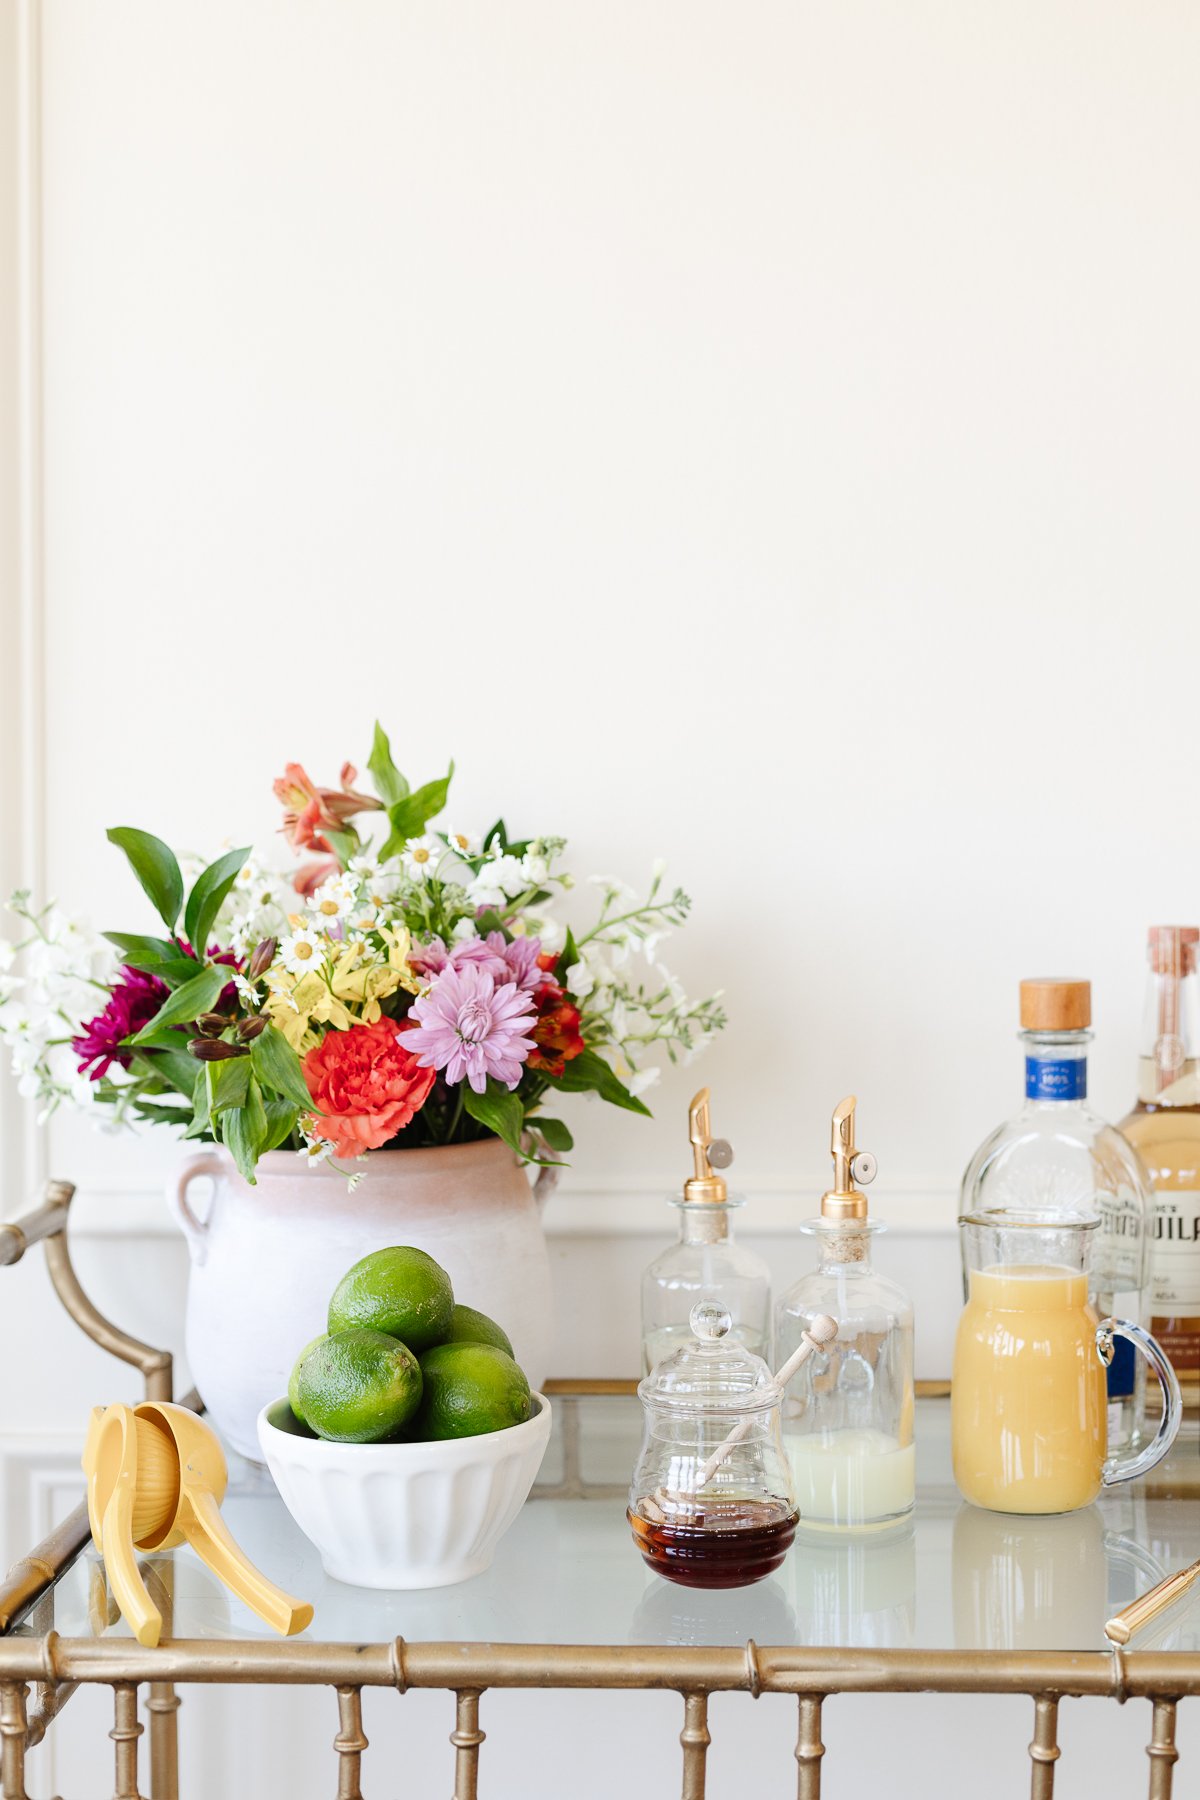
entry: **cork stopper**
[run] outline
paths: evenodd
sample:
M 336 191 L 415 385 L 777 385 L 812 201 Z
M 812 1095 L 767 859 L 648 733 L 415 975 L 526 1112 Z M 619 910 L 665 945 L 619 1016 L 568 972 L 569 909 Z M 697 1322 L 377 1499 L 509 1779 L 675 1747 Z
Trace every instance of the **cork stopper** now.
M 1091 1023 L 1091 981 L 1065 978 L 1037 978 L 1024 980 L 1020 984 L 1020 1024 L 1022 1030 L 1057 1032 L 1087 1030 Z
M 1179 977 L 1195 972 L 1197 964 L 1197 946 L 1200 942 L 1200 928 L 1193 926 L 1154 926 L 1149 929 L 1148 940 L 1150 967 L 1155 974 Z

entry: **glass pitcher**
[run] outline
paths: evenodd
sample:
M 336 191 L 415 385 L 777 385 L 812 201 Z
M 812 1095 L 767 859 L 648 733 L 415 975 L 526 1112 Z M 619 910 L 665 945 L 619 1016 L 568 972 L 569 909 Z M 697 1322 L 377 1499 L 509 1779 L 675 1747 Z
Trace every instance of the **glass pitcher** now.
M 1060 1214 L 992 1210 L 970 1213 L 960 1220 L 969 1296 L 957 1332 L 952 1380 L 952 1449 L 955 1480 L 967 1501 L 1000 1512 L 1038 1515 L 1069 1512 L 1090 1504 L 1104 1487 L 1141 1476 L 1163 1458 L 1176 1437 L 1182 1412 L 1178 1382 L 1161 1346 L 1139 1326 L 1119 1318 L 1099 1320 L 1088 1299 L 1091 1254 L 1098 1218 L 1064 1220 Z M 1106 1459 L 1107 1422 L 1105 1374 L 1116 1338 L 1125 1338 L 1146 1358 L 1162 1386 L 1163 1416 L 1155 1437 L 1139 1453 Z
M 761 1580 L 780 1566 L 793 1540 L 797 1521 L 795 1493 L 780 1431 L 780 1392 L 765 1361 L 730 1338 L 731 1315 L 718 1301 L 698 1301 L 690 1313 L 691 1340 L 655 1368 L 638 1386 L 645 1414 L 644 1438 L 632 1482 L 627 1514 L 636 1544 L 648 1566 L 667 1579 L 688 1587 L 731 1588 Z

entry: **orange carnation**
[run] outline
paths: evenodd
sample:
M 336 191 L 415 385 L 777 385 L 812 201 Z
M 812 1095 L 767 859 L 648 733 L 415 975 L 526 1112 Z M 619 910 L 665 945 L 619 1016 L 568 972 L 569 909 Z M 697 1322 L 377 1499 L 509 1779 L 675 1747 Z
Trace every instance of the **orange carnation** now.
M 343 1031 L 330 1030 L 321 1043 L 308 1051 L 303 1061 L 305 1079 L 318 1113 L 308 1126 L 312 1133 L 331 1142 L 337 1155 L 352 1157 L 383 1145 L 405 1128 L 423 1105 L 435 1080 L 435 1070 L 422 1068 L 403 1046 L 403 1031 L 394 1020 L 384 1017 L 370 1024 L 358 1023 Z

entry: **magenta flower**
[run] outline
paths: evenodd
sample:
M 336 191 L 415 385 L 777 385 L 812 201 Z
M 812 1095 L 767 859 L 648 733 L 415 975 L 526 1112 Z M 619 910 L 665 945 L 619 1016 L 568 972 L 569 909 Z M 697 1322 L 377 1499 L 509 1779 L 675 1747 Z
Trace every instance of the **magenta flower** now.
M 415 1001 L 408 1017 L 417 1021 L 406 1037 L 405 1048 L 413 1054 L 421 1067 L 442 1070 L 448 1083 L 459 1084 L 465 1076 L 474 1092 L 483 1093 L 489 1075 L 512 1089 L 520 1079 L 523 1065 L 534 1045 L 533 1038 L 522 1034 L 533 1021 L 533 998 L 510 981 L 498 985 L 489 971 L 469 962 L 464 967 L 447 966 L 435 980 L 429 992 Z
M 80 1035 L 72 1039 L 72 1047 L 79 1057 L 79 1070 L 95 1081 L 102 1079 L 114 1062 L 127 1070 L 131 1063 L 131 1053 L 121 1047 L 122 1040 L 140 1030 L 158 1011 L 170 991 L 160 979 L 127 967 L 122 972 L 123 978 L 112 990 L 108 1003 L 101 1013 L 81 1027 Z

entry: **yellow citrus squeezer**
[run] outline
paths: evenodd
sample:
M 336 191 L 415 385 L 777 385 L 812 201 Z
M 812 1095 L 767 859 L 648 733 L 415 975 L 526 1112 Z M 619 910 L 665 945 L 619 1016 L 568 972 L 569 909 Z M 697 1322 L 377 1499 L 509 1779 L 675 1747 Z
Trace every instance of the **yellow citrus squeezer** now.
M 312 1619 L 313 1607 L 279 1590 L 251 1564 L 232 1537 L 219 1512 L 229 1478 L 224 1454 L 212 1429 L 190 1409 L 168 1403 L 145 1402 L 134 1407 L 119 1404 L 93 1409 L 83 1457 L 92 1537 L 104 1560 L 109 1584 L 122 1613 L 140 1644 L 153 1648 L 159 1640 L 163 1622 L 137 1567 L 136 1552 L 165 1550 L 187 1541 L 216 1575 L 273 1629 L 288 1637 L 304 1629 Z

